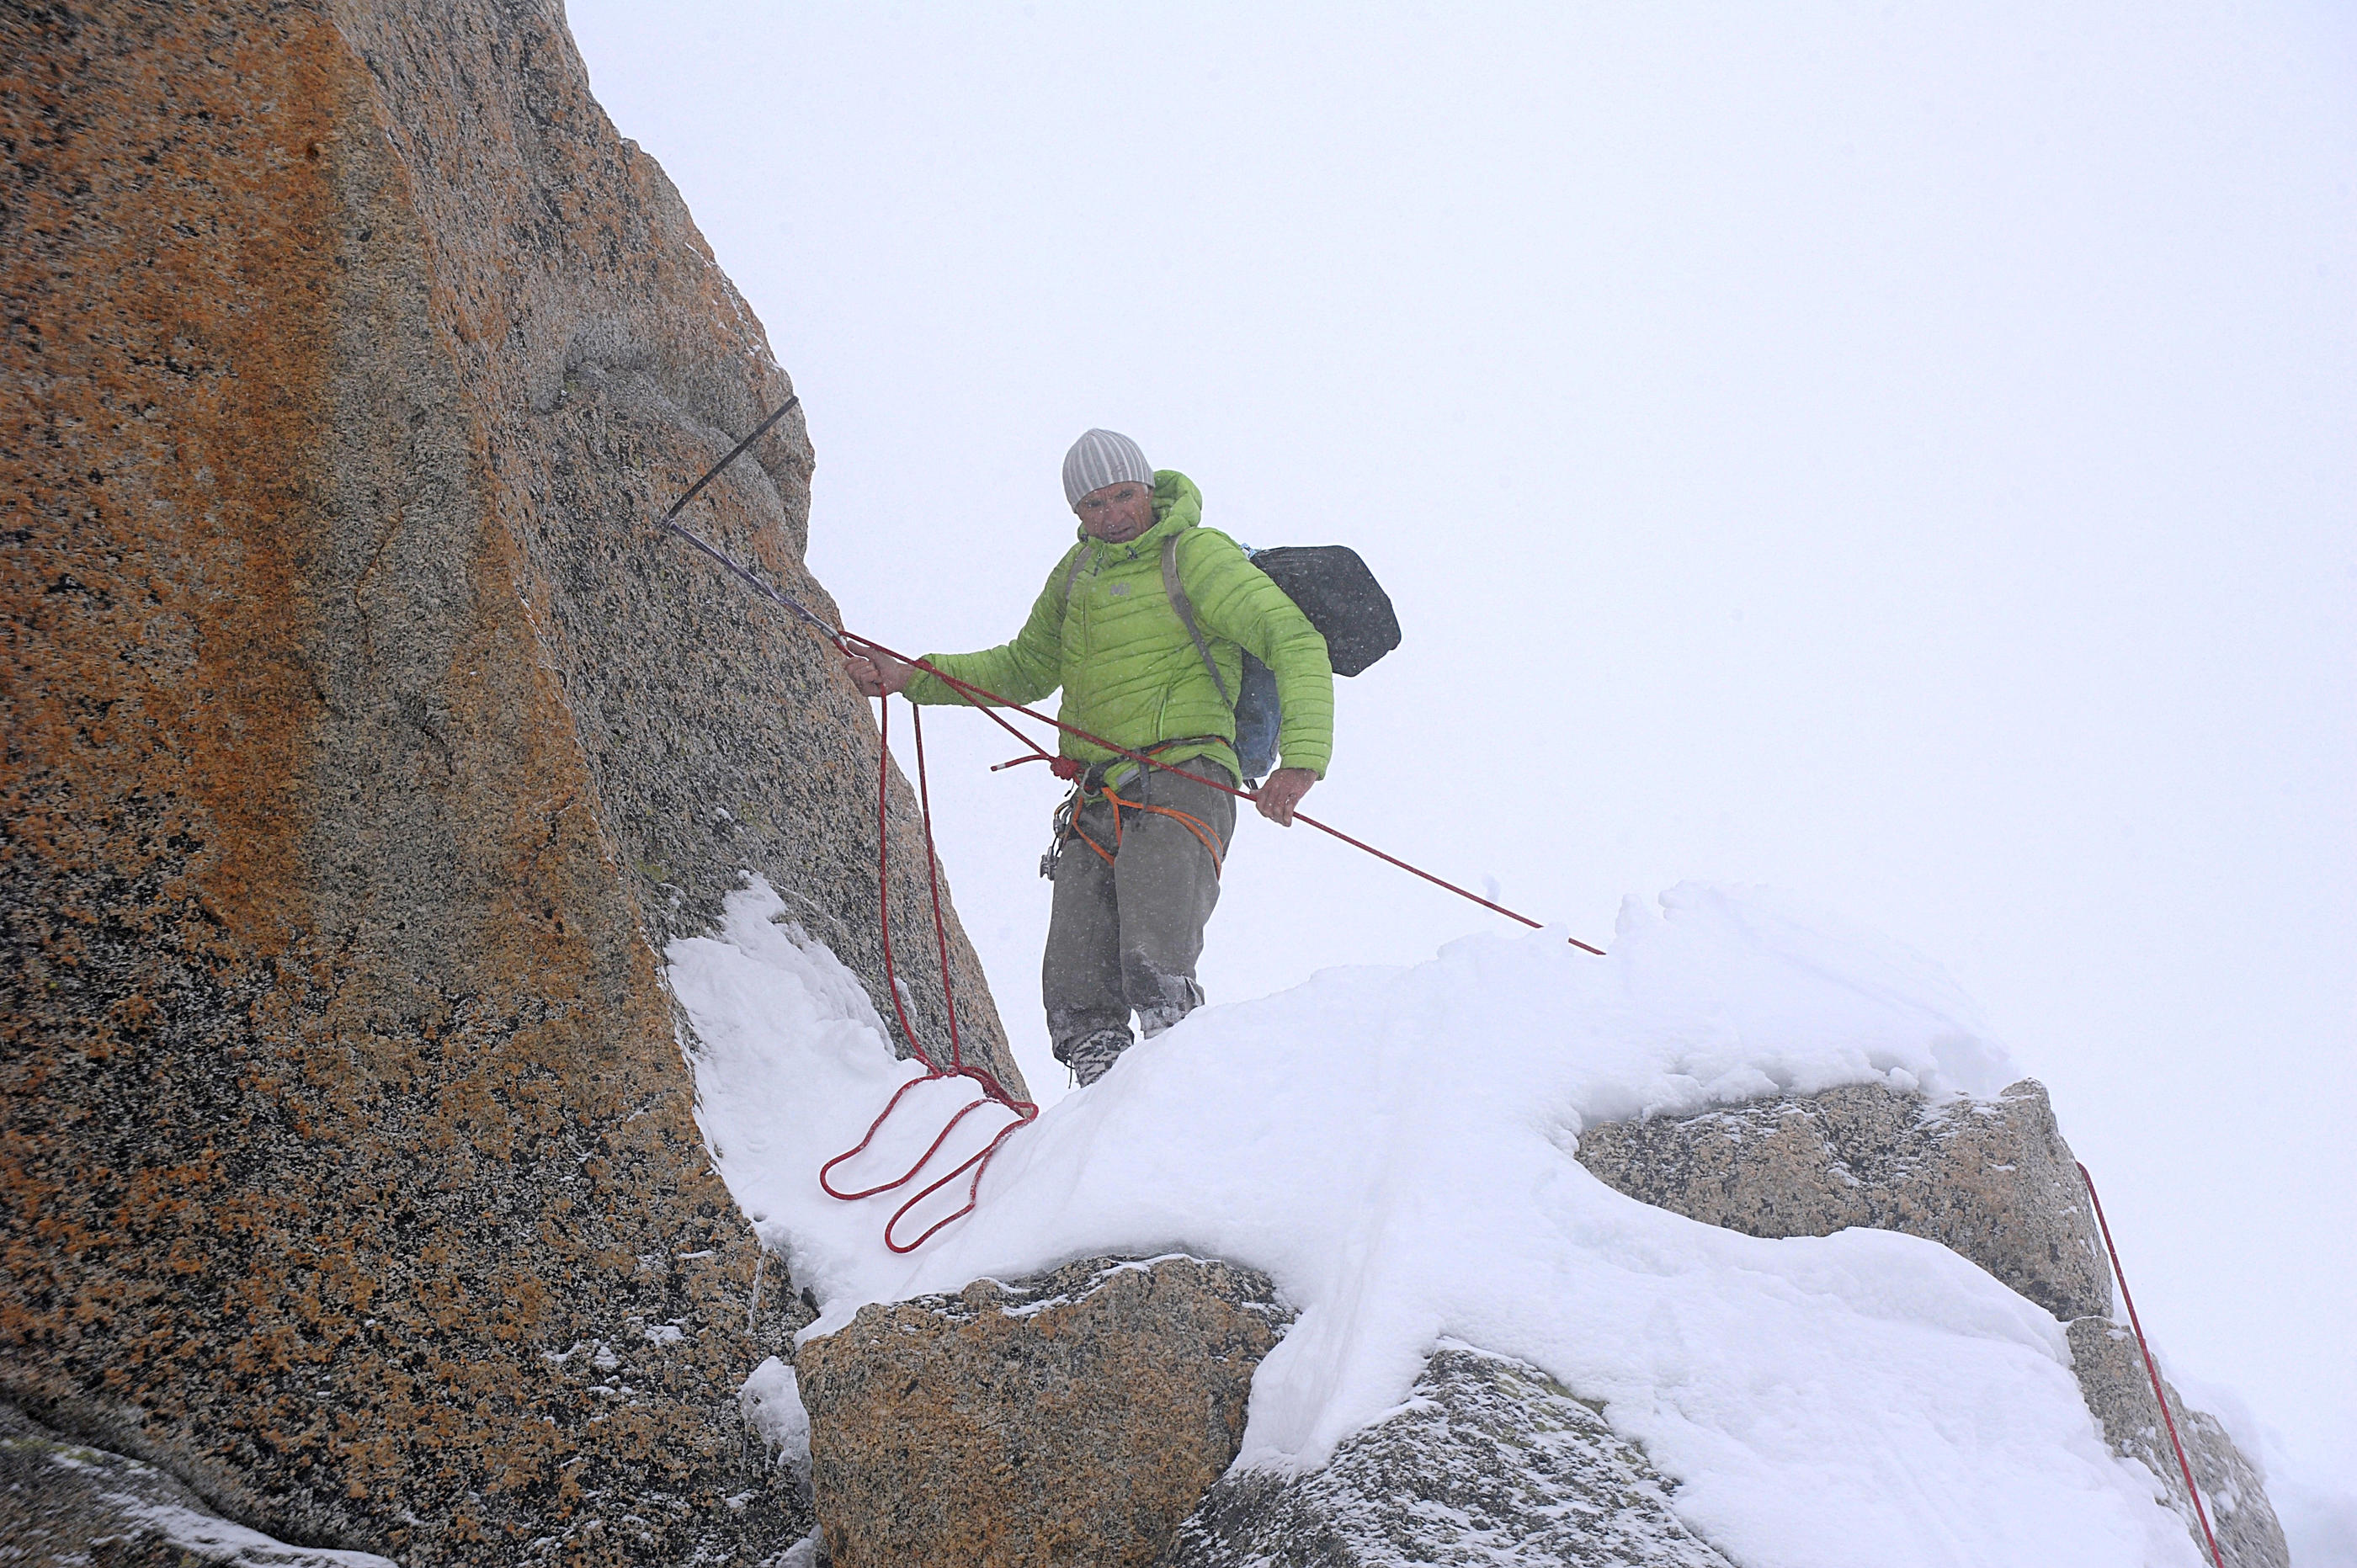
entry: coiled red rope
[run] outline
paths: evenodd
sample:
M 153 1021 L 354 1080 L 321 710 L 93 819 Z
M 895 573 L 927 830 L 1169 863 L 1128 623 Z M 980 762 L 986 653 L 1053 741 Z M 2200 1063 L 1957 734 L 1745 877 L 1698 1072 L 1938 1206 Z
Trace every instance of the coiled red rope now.
M 2105 1245 L 2154 1392 L 2180 1468 L 2180 1472 L 2216 1568 L 2224 1568 L 2222 1556 L 2197 1487 L 2154 1358 L 2149 1350 L 2092 1176 L 2083 1162 L 2077 1166 L 2091 1197 Z
M 941 971 L 950 1049 L 949 1066 L 940 1067 L 924 1048 L 909 1018 L 897 973 L 891 942 L 888 868 L 889 699 L 879 703 L 879 746 L 877 800 L 879 917 L 886 982 L 897 1019 L 912 1052 L 928 1070 L 900 1085 L 856 1146 L 830 1159 L 819 1170 L 819 1184 L 830 1197 L 853 1202 L 904 1187 L 916 1178 L 970 1114 L 988 1104 L 997 1103 L 1016 1115 L 985 1146 L 906 1199 L 886 1222 L 882 1237 L 888 1250 L 904 1255 L 978 1206 L 978 1186 L 992 1159 L 1012 1133 L 1039 1115 L 1037 1103 L 1015 1099 L 987 1069 L 963 1063 L 932 834 L 920 713 L 912 703 L 912 728 L 918 765 L 920 820 L 926 850 L 931 913 Z M 924 1084 L 955 1077 L 969 1078 L 982 1091 L 952 1115 L 920 1157 L 897 1178 L 855 1191 L 839 1190 L 831 1180 L 833 1170 L 866 1152 L 908 1093 Z M 919 1205 L 970 1170 L 971 1174 L 964 1206 L 938 1219 L 904 1243 L 895 1238 L 897 1229 Z

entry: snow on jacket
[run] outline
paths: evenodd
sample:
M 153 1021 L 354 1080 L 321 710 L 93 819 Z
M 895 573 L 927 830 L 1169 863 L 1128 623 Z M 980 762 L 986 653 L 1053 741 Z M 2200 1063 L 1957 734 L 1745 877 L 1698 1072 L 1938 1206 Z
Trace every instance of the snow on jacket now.
M 1231 699 L 1239 690 L 1245 650 L 1273 670 L 1281 703 L 1280 765 L 1325 775 L 1330 756 L 1333 702 L 1331 669 L 1324 639 L 1296 604 L 1224 534 L 1200 525 L 1201 497 L 1185 475 L 1164 469 L 1155 475 L 1155 524 L 1135 539 L 1114 545 L 1086 534 L 1059 560 L 1016 639 L 990 650 L 956 655 L 928 654 L 925 660 L 955 677 L 1018 703 L 1034 703 L 1062 688 L 1061 720 L 1133 750 L 1183 737 L 1217 737 L 1154 754 L 1173 765 L 1207 757 L 1240 778 L 1232 703 L 1221 694 L 1166 591 L 1160 566 L 1166 541 L 1177 536 L 1178 575 Z M 906 690 L 920 703 L 953 703 L 967 700 L 942 681 L 920 671 Z M 1092 764 L 1117 755 L 1064 732 L 1061 754 Z

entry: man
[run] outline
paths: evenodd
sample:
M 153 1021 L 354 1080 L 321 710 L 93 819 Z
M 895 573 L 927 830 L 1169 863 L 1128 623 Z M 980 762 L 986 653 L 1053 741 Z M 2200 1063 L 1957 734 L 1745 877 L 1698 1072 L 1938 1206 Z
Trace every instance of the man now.
M 1035 703 L 1060 688 L 1062 721 L 1154 759 L 1144 765 L 1064 732 L 1060 751 L 1086 769 L 1056 820 L 1051 921 L 1043 966 L 1043 998 L 1055 1053 L 1083 1086 L 1095 1082 L 1132 1043 L 1131 1013 L 1150 1038 L 1203 1003 L 1195 972 L 1235 817 L 1234 798 L 1165 769 L 1177 768 L 1232 786 L 1239 780 L 1234 703 L 1247 650 L 1274 671 L 1283 713 L 1279 765 L 1252 798 L 1262 814 L 1283 826 L 1329 764 L 1333 682 L 1325 641 L 1298 607 L 1224 535 L 1200 526 L 1201 496 L 1182 473 L 1152 470 L 1135 441 L 1095 428 L 1077 440 L 1063 462 L 1064 491 L 1081 523 L 1078 541 L 1057 564 L 1015 640 L 980 652 L 925 657 L 936 669 L 1017 703 Z M 850 660 L 855 683 L 870 697 L 903 692 L 914 702 L 945 704 L 967 700 L 940 679 L 864 646 Z

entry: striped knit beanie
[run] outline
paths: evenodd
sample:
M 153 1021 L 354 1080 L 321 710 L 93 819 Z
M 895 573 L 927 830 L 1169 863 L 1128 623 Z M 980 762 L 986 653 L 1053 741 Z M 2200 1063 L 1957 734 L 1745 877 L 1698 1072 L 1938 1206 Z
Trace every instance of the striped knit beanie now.
M 1082 498 L 1099 489 L 1121 482 L 1154 483 L 1154 473 L 1137 443 L 1125 435 L 1094 427 L 1082 435 L 1071 446 L 1063 461 L 1062 478 L 1069 505 L 1077 506 Z

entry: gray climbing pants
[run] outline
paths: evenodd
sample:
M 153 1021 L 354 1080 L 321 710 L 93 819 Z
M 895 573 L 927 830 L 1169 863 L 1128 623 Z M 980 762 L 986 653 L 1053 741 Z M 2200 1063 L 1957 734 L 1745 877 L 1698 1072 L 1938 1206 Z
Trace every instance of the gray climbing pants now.
M 1204 1001 L 1195 973 L 1205 927 L 1220 896 L 1219 864 L 1188 824 L 1153 811 L 1124 808 L 1116 832 L 1114 803 L 1101 795 L 1084 799 L 1073 825 L 1112 857 L 1110 862 L 1078 837 L 1066 837 L 1054 862 L 1051 919 L 1043 965 L 1043 993 L 1049 1028 L 1059 1061 L 1071 1045 L 1103 1031 L 1128 1034 L 1132 1011 L 1147 1038 L 1168 1027 Z M 1115 788 L 1125 801 L 1186 812 L 1209 828 L 1223 859 L 1234 829 L 1236 799 L 1156 768 Z M 1179 765 L 1206 778 L 1233 782 L 1220 765 L 1198 757 Z

